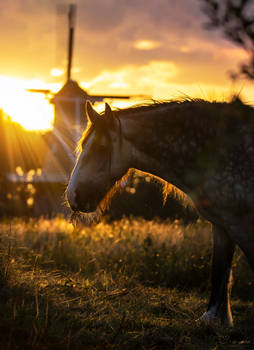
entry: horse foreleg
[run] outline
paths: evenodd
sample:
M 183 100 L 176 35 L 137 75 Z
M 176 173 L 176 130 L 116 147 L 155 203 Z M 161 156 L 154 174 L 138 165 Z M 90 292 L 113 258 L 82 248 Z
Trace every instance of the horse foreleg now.
M 233 324 L 232 316 L 231 312 L 230 301 L 231 284 L 232 278 L 231 267 L 235 244 L 227 234 L 223 228 L 213 225 L 213 232 L 214 241 L 213 250 L 212 279 L 212 290 L 210 300 L 207 311 L 204 314 L 198 321 L 209 322 L 219 321 L 228 326 L 232 326 Z

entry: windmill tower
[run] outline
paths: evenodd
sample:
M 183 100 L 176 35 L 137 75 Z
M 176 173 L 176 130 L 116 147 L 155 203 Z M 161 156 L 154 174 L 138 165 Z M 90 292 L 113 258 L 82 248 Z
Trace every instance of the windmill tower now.
M 49 150 L 43 168 L 43 175 L 47 182 L 60 183 L 65 183 L 68 181 L 68 177 L 74 164 L 75 159 L 74 155 L 75 145 L 81 133 L 81 111 L 84 110 L 84 106 L 86 94 L 75 81 L 71 80 L 72 59 L 73 53 L 74 33 L 76 6 L 72 4 L 69 6 L 68 17 L 69 34 L 68 45 L 68 51 L 67 80 L 63 87 L 54 96 L 50 101 L 54 105 L 55 113 L 54 127 L 52 131 Z

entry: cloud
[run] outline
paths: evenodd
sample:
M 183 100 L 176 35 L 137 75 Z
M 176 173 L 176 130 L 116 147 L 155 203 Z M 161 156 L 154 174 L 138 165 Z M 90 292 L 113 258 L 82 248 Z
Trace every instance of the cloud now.
M 170 83 L 173 77 L 177 76 L 179 69 L 173 62 L 167 61 L 152 61 L 142 66 L 134 65 L 130 65 L 124 66 L 117 70 L 106 70 L 92 80 L 90 87 L 90 91 L 108 91 L 113 94 L 118 94 L 120 89 L 122 93 L 140 94 L 141 90 L 143 94 L 153 95 L 155 88 Z
M 170 62 L 179 72 L 169 78 L 176 82 L 190 84 L 198 82 L 224 84 L 227 80 L 226 70 L 234 68 L 241 58 L 242 51 L 223 39 L 220 34 L 204 30 L 202 25 L 206 20 L 201 11 L 197 0 L 100 0 L 87 1 L 77 0 L 77 23 L 74 42 L 73 77 L 80 81 L 93 81 L 104 72 L 121 72 L 127 68 L 127 75 L 135 80 L 135 87 L 146 86 L 146 90 L 153 89 L 144 84 L 144 76 L 151 75 L 150 82 L 155 85 L 155 74 L 151 68 L 151 62 Z M 65 71 L 67 56 L 67 14 L 57 15 L 57 4 L 63 4 L 67 10 L 68 0 L 5 0 L 0 3 L 0 28 L 2 35 L 1 39 L 2 48 L 0 58 L 0 75 L 20 76 L 27 79 L 38 78 L 50 81 L 54 80 L 50 73 L 53 67 Z M 162 71 L 157 73 L 156 79 L 164 80 L 167 69 L 163 66 L 157 64 L 154 69 Z M 125 84 L 130 84 L 128 77 L 127 82 L 111 81 L 109 87 L 119 86 L 123 89 Z M 135 74 L 130 73 L 129 67 L 134 67 Z M 141 79 L 142 83 L 138 84 L 137 79 Z M 150 67 L 146 72 L 143 67 Z
M 135 42 L 134 43 L 134 48 L 135 48 L 139 50 L 152 50 L 161 46 L 161 43 L 157 41 L 149 40 L 139 40 Z

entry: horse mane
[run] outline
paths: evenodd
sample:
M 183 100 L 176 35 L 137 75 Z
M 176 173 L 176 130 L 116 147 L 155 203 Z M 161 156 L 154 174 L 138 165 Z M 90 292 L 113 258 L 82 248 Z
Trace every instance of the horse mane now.
M 126 108 L 117 108 L 113 110 L 116 116 L 119 117 L 129 115 L 135 115 L 135 119 L 140 114 L 143 114 L 139 112 L 147 112 L 152 111 L 158 108 L 165 107 L 187 106 L 185 104 L 194 104 L 200 106 L 206 105 L 225 104 L 230 104 L 233 106 L 252 108 L 250 105 L 243 103 L 239 96 L 240 95 L 234 95 L 229 103 L 224 101 L 220 102 L 214 101 L 211 102 L 200 98 L 194 98 L 184 95 L 186 96 L 181 97 L 177 99 L 161 100 L 156 100 L 152 99 Z M 93 131 L 95 127 L 90 121 L 88 124 L 80 139 L 76 148 L 76 153 L 79 154 L 82 150 L 82 146 L 84 141 Z M 104 112 L 99 113 L 103 116 Z
M 191 106 L 202 107 L 211 108 L 211 110 L 215 106 L 221 105 L 234 107 L 241 108 L 243 113 L 246 112 L 248 113 L 249 111 L 253 112 L 253 107 L 251 103 L 250 104 L 242 101 L 238 93 L 232 96 L 229 102 L 225 101 L 215 101 L 217 100 L 210 101 L 200 98 L 193 98 L 189 96 L 185 95 L 176 99 L 162 100 L 149 100 L 142 103 L 138 104 L 125 108 L 118 108 L 114 109 L 114 112 L 117 117 L 130 117 L 137 118 L 142 117 L 143 113 L 141 112 L 146 112 L 153 111 L 160 108 L 164 107 L 173 108 L 177 107 L 181 107 L 185 108 L 187 105 Z
M 216 102 L 210 102 L 206 100 L 198 98 L 193 98 L 188 96 L 184 96 L 184 97 L 176 99 L 162 100 L 149 100 L 142 103 L 138 104 L 125 108 L 117 108 L 113 111 L 119 116 L 123 116 L 127 114 L 138 114 L 141 112 L 145 112 L 152 111 L 155 109 L 163 107 L 172 107 L 189 104 L 193 103 L 201 105 L 205 104 L 209 104 L 218 103 Z

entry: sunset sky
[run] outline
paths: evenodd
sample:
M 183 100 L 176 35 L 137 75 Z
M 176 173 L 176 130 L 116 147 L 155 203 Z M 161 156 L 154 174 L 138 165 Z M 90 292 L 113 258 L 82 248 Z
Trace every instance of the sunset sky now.
M 170 98 L 185 94 L 205 98 L 227 99 L 231 93 L 241 91 L 244 99 L 253 104 L 254 82 L 239 81 L 233 84 L 227 72 L 234 69 L 247 57 L 244 51 L 225 39 L 220 32 L 204 30 L 204 24 L 207 20 L 200 8 L 200 0 L 77 0 L 77 16 L 74 49 L 73 76 L 88 92 L 95 94 L 147 94 L 156 99 Z M 65 9 L 69 1 L 53 0 L 5 0 L 0 3 L 1 54 L 0 59 L 0 107 L 14 119 L 28 128 L 48 128 L 53 117 L 53 110 L 43 96 L 26 92 L 25 88 L 49 88 L 56 92 L 65 80 L 65 75 L 67 56 L 67 15 Z

